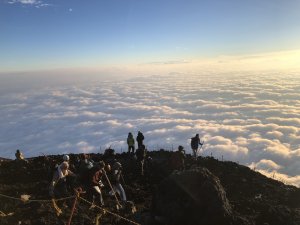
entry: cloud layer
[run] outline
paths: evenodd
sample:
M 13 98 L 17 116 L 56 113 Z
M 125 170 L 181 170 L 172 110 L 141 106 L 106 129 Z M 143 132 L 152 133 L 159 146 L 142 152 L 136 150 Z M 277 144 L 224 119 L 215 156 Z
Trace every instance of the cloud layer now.
M 33 6 L 37 8 L 46 7 L 50 6 L 50 4 L 46 3 L 42 2 L 44 1 L 38 0 L 8 0 L 10 1 L 6 1 L 10 4 L 15 4 L 28 5 Z
M 198 133 L 205 142 L 200 154 L 205 156 L 212 155 L 218 159 L 231 160 L 251 167 L 267 175 L 279 178 L 283 181 L 291 184 L 300 185 L 300 135 L 300 120 L 298 116 L 300 112 L 300 78 L 292 74 L 261 73 L 257 74 L 243 72 L 243 74 L 171 74 L 167 76 L 154 76 L 134 78 L 129 80 L 111 81 L 71 86 L 58 87 L 13 94 L 9 93 L 0 97 L 0 123 L 0 142 L 1 156 L 14 158 L 15 149 L 21 149 L 27 157 L 43 154 L 55 154 L 75 152 L 99 152 L 110 145 L 118 151 L 127 151 L 126 140 L 128 132 L 133 132 L 136 136 L 138 129 L 144 133 L 147 148 L 153 150 L 162 148 L 170 150 L 176 149 L 178 145 L 183 145 L 187 152 L 191 152 L 189 144 L 191 137 Z

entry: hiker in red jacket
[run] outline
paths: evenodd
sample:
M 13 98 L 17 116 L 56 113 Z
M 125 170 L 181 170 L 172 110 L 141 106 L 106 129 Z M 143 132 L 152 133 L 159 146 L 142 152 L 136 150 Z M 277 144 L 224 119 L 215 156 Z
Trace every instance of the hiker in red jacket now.
M 101 190 L 104 186 L 101 180 L 102 178 L 103 172 L 105 165 L 106 164 L 102 161 L 100 161 L 100 162 L 90 169 L 88 174 L 86 187 L 87 187 L 88 200 L 92 202 L 96 201 L 95 204 L 101 207 L 104 206 L 104 203 Z

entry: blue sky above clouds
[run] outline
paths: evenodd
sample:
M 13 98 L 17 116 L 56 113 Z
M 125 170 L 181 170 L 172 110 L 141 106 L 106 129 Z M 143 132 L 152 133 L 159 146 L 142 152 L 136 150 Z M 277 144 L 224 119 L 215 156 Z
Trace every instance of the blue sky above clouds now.
M 165 0 L 145 1 L 129 0 L 123 1 L 113 0 L 109 1 L 97 0 L 84 1 L 80 0 L 69 1 L 63 0 L 0 0 L 0 25 L 1 29 L 0 46 L 0 72 L 43 70 L 80 67 L 97 68 L 103 66 L 123 65 L 176 60 L 194 60 L 225 55 L 237 55 L 294 50 L 300 48 L 299 10 L 300 3 L 296 0 L 239 1 L 235 0 L 221 1 L 201 1 Z

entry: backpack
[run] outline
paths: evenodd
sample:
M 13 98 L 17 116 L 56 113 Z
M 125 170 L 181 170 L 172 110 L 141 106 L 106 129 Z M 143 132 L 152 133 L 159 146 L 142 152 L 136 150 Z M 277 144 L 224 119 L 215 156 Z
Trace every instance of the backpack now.
M 134 144 L 134 138 L 132 136 L 127 138 L 127 142 L 129 146 L 134 146 L 135 142 Z
M 191 138 L 191 146 L 193 149 L 198 148 L 199 140 L 200 139 L 196 137 L 192 137 L 194 138 Z

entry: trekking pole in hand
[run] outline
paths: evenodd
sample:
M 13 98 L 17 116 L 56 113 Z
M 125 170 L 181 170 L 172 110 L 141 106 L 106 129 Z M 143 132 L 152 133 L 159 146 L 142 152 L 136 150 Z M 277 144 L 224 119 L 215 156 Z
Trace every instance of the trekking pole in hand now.
M 200 141 L 199 145 L 200 143 L 200 148 L 197 149 L 197 158 L 198 156 L 198 149 L 200 151 L 201 150 L 204 143 L 204 140 L 202 143 Z
M 204 143 L 204 141 L 201 143 L 200 141 L 200 145 L 201 145 L 199 150 L 201 150 Z
M 110 181 L 106 173 L 106 171 L 103 171 L 103 172 L 108 183 L 111 189 L 112 193 L 113 193 L 118 206 L 122 205 L 120 204 L 115 191 L 112 186 Z
M 123 184 L 126 185 L 124 178 L 122 174 L 123 173 L 120 174 Z

